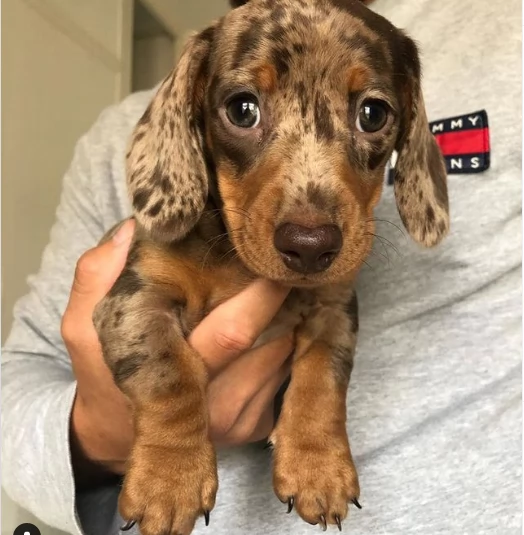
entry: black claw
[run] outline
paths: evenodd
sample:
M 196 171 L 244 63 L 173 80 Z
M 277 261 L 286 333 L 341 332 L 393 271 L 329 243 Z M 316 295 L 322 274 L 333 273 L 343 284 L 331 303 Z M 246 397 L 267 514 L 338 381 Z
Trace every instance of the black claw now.
M 327 530 L 327 525 L 325 516 L 323 515 L 324 514 L 320 515 L 320 522 L 322 526 L 324 532 L 325 531 Z
M 335 516 L 334 514 L 335 521 L 337 526 L 340 532 L 341 530 L 342 532 L 342 526 L 340 517 L 337 513 Z
M 291 513 L 292 510 L 294 505 L 294 497 L 290 497 L 288 500 L 288 507 L 287 514 Z
M 135 520 L 131 520 L 127 522 L 119 529 L 122 531 L 129 531 L 136 523 L 136 521 Z
M 264 446 L 263 450 L 264 449 L 272 449 L 273 447 L 273 443 L 270 441 L 268 441 Z
M 354 505 L 359 509 L 362 509 L 362 507 L 357 499 L 358 498 L 355 498 L 351 500 Z
M 209 526 L 210 516 L 210 512 L 209 510 L 205 510 L 204 512 L 205 524 L 207 526 Z

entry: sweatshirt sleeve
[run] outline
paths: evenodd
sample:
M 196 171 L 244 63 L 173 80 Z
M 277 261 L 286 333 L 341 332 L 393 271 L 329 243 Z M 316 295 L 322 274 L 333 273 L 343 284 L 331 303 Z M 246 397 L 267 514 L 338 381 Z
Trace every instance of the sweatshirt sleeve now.
M 61 196 L 49 242 L 44 251 L 39 272 L 28 278 L 29 292 L 16 303 L 12 328 L 4 346 L 1 365 L 2 397 L 2 449 L 3 487 L 13 500 L 48 525 L 75 535 L 89 533 L 84 529 L 93 519 L 81 517 L 94 509 L 78 504 L 98 502 L 96 515 L 99 520 L 106 518 L 108 526 L 98 526 L 98 535 L 110 533 L 116 510 L 116 492 L 108 492 L 114 498 L 108 499 L 107 489 L 96 489 L 84 496 L 76 491 L 71 462 L 69 436 L 71 411 L 76 392 L 76 384 L 69 357 L 61 337 L 60 329 L 61 319 L 67 303 L 77 260 L 86 250 L 96 245 L 106 229 L 126 215 L 124 202 L 117 200 L 123 196 L 123 163 L 126 141 L 132 127 L 147 104 L 147 95 L 140 94 L 104 111 L 89 131 L 76 145 L 72 162 L 64 178 Z

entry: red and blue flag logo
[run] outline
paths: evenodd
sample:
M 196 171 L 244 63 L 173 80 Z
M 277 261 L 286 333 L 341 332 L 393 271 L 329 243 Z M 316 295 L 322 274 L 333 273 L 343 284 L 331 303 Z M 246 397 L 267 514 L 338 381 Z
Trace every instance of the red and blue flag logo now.
M 461 174 L 480 173 L 490 168 L 490 135 L 487 112 L 482 110 L 477 112 L 430 122 L 429 127 L 439 146 L 445 161 L 448 174 Z M 387 181 L 389 185 L 393 184 L 394 178 L 394 165 L 398 155 L 394 154 L 387 173 Z

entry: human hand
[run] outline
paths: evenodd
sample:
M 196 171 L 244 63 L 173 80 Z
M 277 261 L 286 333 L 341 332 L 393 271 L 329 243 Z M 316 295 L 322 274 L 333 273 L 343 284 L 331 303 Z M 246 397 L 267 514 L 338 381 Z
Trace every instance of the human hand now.
M 190 335 L 189 342 L 202 356 L 209 372 L 208 398 L 209 402 L 211 439 L 218 445 L 242 444 L 263 439 L 269 434 L 273 425 L 273 401 L 276 393 L 289 374 L 287 358 L 292 351 L 293 341 L 291 334 L 250 351 L 253 343 L 282 305 L 288 291 L 268 281 L 257 280 L 236 296 L 219 306 L 200 323 Z M 72 290 L 62 323 L 62 335 L 71 358 L 73 368 L 77 381 L 77 395 L 73 407 L 71 423 L 72 452 L 77 478 L 93 481 L 93 464 L 103 467 L 110 473 L 123 473 L 126 459 L 133 441 L 133 426 L 130 406 L 126 398 L 116 386 L 103 358 L 92 318 L 94 308 L 109 290 L 123 269 L 134 228 L 134 221 L 129 221 L 120 229 L 115 238 L 86 252 L 78 261 Z

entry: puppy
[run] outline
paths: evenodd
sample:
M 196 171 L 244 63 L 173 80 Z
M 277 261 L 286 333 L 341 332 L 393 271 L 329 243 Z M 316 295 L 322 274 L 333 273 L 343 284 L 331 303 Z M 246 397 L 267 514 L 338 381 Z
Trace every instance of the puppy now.
M 279 314 L 257 343 L 267 342 L 286 329 L 294 329 L 296 341 L 291 378 L 278 420 L 269 439 L 273 446 L 273 484 L 276 495 L 308 523 L 341 526 L 351 501 L 358 506 L 359 485 L 346 430 L 346 395 L 351 372 L 358 328 L 358 306 L 352 283 L 371 249 L 374 228 L 373 211 L 380 198 L 387 163 L 394 150 L 398 153 L 394 190 L 401 219 L 410 236 L 425 248 L 437 245 L 448 232 L 449 215 L 445 167 L 441 153 L 429 129 L 421 89 L 419 57 L 414 42 L 358 0 L 253 0 L 231 2 L 238 7 L 190 39 L 174 71 L 166 78 L 133 132 L 127 159 L 127 179 L 137 230 L 124 271 L 95 311 L 94 320 L 105 358 L 119 388 L 128 398 L 133 409 L 135 437 L 119 502 L 120 512 L 131 523 L 138 522 L 143 535 L 189 535 L 201 514 L 208 523 L 218 486 L 215 450 L 209 438 L 206 404 L 206 371 L 200 356 L 188 345 L 187 334 L 215 307 L 238 292 L 259 276 L 293 288 Z

